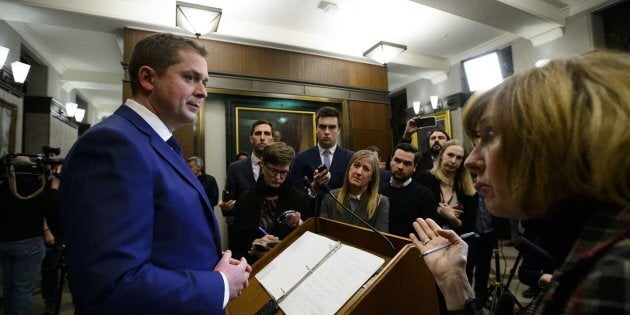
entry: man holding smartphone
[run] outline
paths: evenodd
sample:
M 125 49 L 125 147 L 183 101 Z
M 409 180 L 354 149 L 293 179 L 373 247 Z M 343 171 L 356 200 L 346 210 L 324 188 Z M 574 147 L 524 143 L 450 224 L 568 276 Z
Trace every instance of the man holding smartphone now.
M 435 130 L 430 133 L 427 139 L 428 146 L 427 150 L 421 153 L 417 160 L 416 172 L 432 169 L 443 144 L 451 139 L 449 136 L 444 130 L 436 128 L 436 124 L 435 117 L 431 116 L 432 117 L 414 117 L 408 120 L 406 126 L 404 133 L 399 143 L 411 143 L 411 136 L 422 128 L 434 128 Z
M 252 124 L 250 136 L 250 142 L 252 145 L 252 154 L 245 158 L 232 163 L 228 169 L 226 183 L 222 196 L 222 199 L 219 205 L 225 218 L 228 229 L 228 243 L 230 248 L 233 246 L 234 232 L 233 224 L 235 213 L 234 209 L 236 204 L 236 200 L 244 193 L 254 187 L 261 172 L 261 160 L 265 147 L 273 142 L 273 128 L 272 123 L 266 120 L 257 120 Z
M 338 110 L 332 107 L 325 106 L 321 108 L 316 115 L 316 126 L 318 145 L 305 150 L 298 153 L 290 175 L 292 184 L 299 189 L 303 189 L 305 185 L 304 179 L 306 178 L 313 183 L 312 187 L 314 191 L 318 191 L 320 186 L 326 184 L 331 189 L 339 188 L 343 185 L 344 176 L 348 163 L 354 152 L 343 148 L 337 144 L 337 140 L 341 130 L 341 116 Z M 322 169 L 318 171 L 319 165 L 326 165 L 326 170 Z

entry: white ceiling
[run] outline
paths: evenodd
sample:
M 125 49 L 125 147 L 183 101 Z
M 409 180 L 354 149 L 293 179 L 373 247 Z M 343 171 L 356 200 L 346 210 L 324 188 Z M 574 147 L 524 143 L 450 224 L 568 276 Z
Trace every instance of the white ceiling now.
M 544 43 L 550 31 L 563 27 L 567 17 L 615 2 L 614 0 L 328 0 L 338 6 L 334 13 L 325 12 L 317 7 L 321 0 L 215 0 L 197 1 L 192 0 L 188 2 L 221 8 L 223 12 L 218 32 L 201 37 L 298 51 L 370 63 L 374 63 L 361 55 L 365 50 L 382 40 L 408 46 L 408 50 L 404 52 L 388 65 L 389 89 L 393 91 L 421 78 L 426 78 L 437 82 L 446 77 L 449 66 L 461 60 L 500 46 L 522 37 L 531 40 L 535 44 Z M 25 43 L 40 59 L 60 73 L 64 89 L 68 91 L 75 89 L 103 114 L 113 111 L 122 100 L 122 30 L 124 26 L 186 34 L 183 30 L 175 27 L 175 0 L 31 0 L 27 1 L 0 1 L 0 19 L 6 21 L 22 38 Z

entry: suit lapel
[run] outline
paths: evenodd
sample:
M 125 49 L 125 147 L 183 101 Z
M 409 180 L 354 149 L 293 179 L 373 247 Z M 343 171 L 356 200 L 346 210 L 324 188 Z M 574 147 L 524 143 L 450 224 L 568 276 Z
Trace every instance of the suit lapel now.
M 174 151 L 138 114 L 125 105 L 122 105 L 115 113 L 127 118 L 133 125 L 148 136 L 150 140 L 150 144 L 156 152 L 161 157 L 176 170 L 176 172 L 195 188 L 202 198 L 205 210 L 207 211 L 212 219 L 212 226 L 214 230 L 214 234 L 217 245 L 220 249 L 220 244 L 218 224 L 214 215 L 213 209 L 200 182 L 189 169 L 182 156 Z

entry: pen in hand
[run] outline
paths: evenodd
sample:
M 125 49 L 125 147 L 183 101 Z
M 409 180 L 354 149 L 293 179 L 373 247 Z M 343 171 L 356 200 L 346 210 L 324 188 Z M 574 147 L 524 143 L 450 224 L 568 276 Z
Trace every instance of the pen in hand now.
M 269 235 L 269 234 L 266 230 L 259 226 L 258 228 L 260 232 L 264 234 L 265 235 Z
M 429 250 L 424 253 L 421 254 L 421 257 L 424 257 L 430 254 L 443 249 L 453 244 L 452 242 L 447 242 L 449 243 L 444 244 Z M 466 239 L 472 237 L 472 236 L 477 237 L 479 236 L 474 232 L 469 232 L 464 234 L 463 234 L 459 237 L 462 239 Z

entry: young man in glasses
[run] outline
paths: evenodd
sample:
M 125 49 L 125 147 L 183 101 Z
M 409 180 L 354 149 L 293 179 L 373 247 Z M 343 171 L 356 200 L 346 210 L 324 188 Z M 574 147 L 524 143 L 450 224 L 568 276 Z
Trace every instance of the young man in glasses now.
M 277 242 L 285 237 L 307 218 L 312 216 L 308 198 L 306 193 L 293 187 L 287 178 L 295 158 L 294 149 L 282 142 L 275 142 L 266 146 L 263 152 L 260 175 L 263 179 L 258 181 L 254 187 L 239 197 L 236 203 L 234 226 L 235 233 L 234 242 L 231 249 L 236 256 L 245 256 L 251 264 L 262 256 Z

